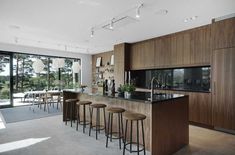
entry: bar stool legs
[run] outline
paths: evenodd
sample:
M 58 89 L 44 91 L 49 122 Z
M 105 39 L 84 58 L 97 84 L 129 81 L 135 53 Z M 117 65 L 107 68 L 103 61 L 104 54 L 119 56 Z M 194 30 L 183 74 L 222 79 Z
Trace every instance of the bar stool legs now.
M 86 124 L 87 125 L 88 125 L 91 123 L 87 121 L 86 116 L 86 108 L 87 104 L 89 107 L 91 103 L 92 105 L 92 102 L 88 101 L 81 101 L 76 105 L 77 107 L 77 125 L 76 130 L 78 130 L 78 124 L 83 125 L 83 133 L 85 133 Z M 80 120 L 80 106 L 83 106 L 83 121 Z M 90 107 L 89 110 L 90 112 Z
M 131 153 L 133 152 L 137 152 L 138 155 L 142 150 L 144 153 L 144 155 L 146 154 L 145 146 L 144 131 L 143 121 L 146 117 L 145 115 L 133 113 L 131 113 L 124 115 L 124 116 L 126 120 L 125 133 L 124 141 L 123 154 L 124 155 L 125 155 L 125 150 L 127 150 Z M 133 127 L 133 121 L 137 122 L 136 123 L 136 128 L 137 132 L 136 135 L 137 133 L 136 137 L 137 136 L 136 140 L 138 141 L 134 142 L 133 141 L 132 137 Z M 139 121 L 141 121 L 142 137 L 143 144 L 141 145 L 139 141 Z M 128 121 L 132 122 L 129 124 L 131 125 L 130 130 L 130 141 L 128 144 L 127 139 L 127 135 Z M 133 151 L 132 144 L 136 144 L 137 145 L 137 149 Z M 128 150 L 127 146 L 130 145 L 130 147 Z M 144 148 L 140 149 L 140 147 L 141 146 Z
M 111 143 L 113 139 L 118 139 L 119 141 L 119 147 L 121 150 L 121 142 L 123 138 L 123 127 L 122 114 L 125 110 L 126 109 L 112 107 L 107 109 L 107 112 L 109 112 L 108 123 L 108 127 L 106 133 L 106 147 L 108 147 L 108 142 L 110 137 L 110 141 Z M 113 132 L 113 114 L 117 114 L 117 120 L 118 130 L 117 132 Z M 113 134 L 117 134 L 117 137 L 113 137 Z
M 74 112 L 75 109 L 76 111 L 75 106 L 75 105 L 78 100 L 76 99 L 68 99 L 64 102 L 66 102 L 65 112 L 66 110 L 65 114 L 66 112 L 65 119 L 65 123 L 67 126 L 68 116 L 68 111 L 70 114 L 69 119 L 71 123 L 71 127 L 72 127 Z M 75 120 L 74 121 L 75 123 Z
M 105 109 L 106 105 L 104 104 L 92 104 L 91 107 L 91 119 L 89 131 L 89 137 L 91 134 L 91 128 L 92 130 L 95 126 L 96 136 L 96 141 L 98 138 L 98 131 L 100 134 L 100 130 L 105 130 L 106 132 L 106 124 Z M 104 128 L 100 128 L 102 127 L 100 123 L 100 109 L 103 109 L 104 117 Z M 96 108 L 96 123 L 94 126 L 93 123 L 92 119 L 93 113 L 93 109 Z

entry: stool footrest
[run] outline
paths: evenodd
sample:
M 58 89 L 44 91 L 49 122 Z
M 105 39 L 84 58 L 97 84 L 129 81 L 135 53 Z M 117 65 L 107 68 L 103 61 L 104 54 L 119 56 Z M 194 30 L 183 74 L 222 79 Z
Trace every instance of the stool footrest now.
M 104 130 L 105 128 L 103 125 L 95 125 L 91 126 L 92 129 L 96 131 L 96 126 L 97 126 L 97 131 Z
M 80 121 L 79 124 L 82 125 L 89 125 L 90 123 L 90 121 L 85 121 L 85 124 L 84 121 Z
M 113 134 L 112 139 L 118 139 L 123 138 L 123 135 L 119 136 L 118 133 L 119 132 L 112 132 L 112 136 Z M 111 138 L 111 132 L 107 133 L 106 132 L 106 137 Z M 116 137 L 113 137 L 114 136 Z
M 139 144 L 139 146 L 141 146 L 143 148 L 138 150 L 140 151 L 136 150 L 133 150 L 133 149 L 130 151 L 131 150 L 126 147 L 131 144 L 136 144 L 137 145 L 137 142 L 133 142 L 131 143 L 126 143 L 124 146 L 124 148 L 130 152 L 139 152 L 144 151 L 144 147 L 143 144 Z M 136 147 L 137 147 L 138 146 L 136 146 Z

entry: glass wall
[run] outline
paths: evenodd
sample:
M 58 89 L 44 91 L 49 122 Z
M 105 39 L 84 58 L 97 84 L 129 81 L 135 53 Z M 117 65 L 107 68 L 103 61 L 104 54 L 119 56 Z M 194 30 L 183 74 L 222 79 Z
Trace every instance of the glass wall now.
M 10 94 L 11 96 L 10 91 L 11 91 L 10 86 L 10 55 L 2 54 L 0 52 L 0 106 L 7 106 L 11 104 L 10 101 Z
M 64 59 L 64 67 L 57 69 L 53 68 L 52 65 L 53 60 L 58 57 L 47 56 L 35 55 L 25 54 L 21 54 L 15 53 L 13 56 L 13 104 L 14 106 L 19 105 L 25 105 L 26 102 L 27 104 L 27 95 L 26 97 L 27 91 L 33 91 L 48 90 L 69 89 L 74 87 L 74 82 L 72 70 L 72 65 L 74 61 L 79 61 L 80 63 L 80 59 L 68 58 L 62 58 L 60 59 Z M 45 66 L 43 71 L 39 73 L 35 73 L 33 68 L 32 66 L 34 62 L 37 59 L 43 60 L 42 61 Z M 79 84 L 80 82 L 80 73 L 78 77 L 79 79 Z M 18 98 L 14 98 L 14 96 L 18 96 Z

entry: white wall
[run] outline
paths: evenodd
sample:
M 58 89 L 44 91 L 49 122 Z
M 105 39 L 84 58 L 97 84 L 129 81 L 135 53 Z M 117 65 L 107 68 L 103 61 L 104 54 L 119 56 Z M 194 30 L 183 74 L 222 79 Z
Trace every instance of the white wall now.
M 81 60 L 81 80 L 82 84 L 88 85 L 88 87 L 91 87 L 92 81 L 92 58 L 90 54 L 85 54 L 70 52 L 56 50 L 46 49 L 34 47 L 30 47 L 18 45 L 2 43 L 0 43 L 0 51 L 13 52 L 17 52 L 33 54 L 45 55 L 56 56 L 66 57 L 75 58 L 80 58 Z

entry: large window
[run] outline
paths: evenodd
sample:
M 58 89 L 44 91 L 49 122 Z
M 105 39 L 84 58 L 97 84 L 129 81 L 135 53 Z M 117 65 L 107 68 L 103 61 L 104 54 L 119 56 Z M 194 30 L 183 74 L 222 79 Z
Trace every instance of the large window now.
M 52 64 L 55 59 L 60 57 L 47 56 L 17 53 L 0 52 L 0 107 L 10 105 L 8 106 L 14 105 L 12 106 L 24 105 L 28 102 L 24 100 L 27 99 L 27 92 L 30 91 L 48 90 L 69 89 L 76 87 L 81 83 L 81 72 L 77 74 L 73 74 L 72 69 L 73 62 L 77 62 L 81 63 L 80 59 L 68 58 L 61 58 L 64 63 L 63 67 L 59 68 L 53 68 Z M 45 66 L 42 72 L 36 74 L 33 68 L 33 64 L 37 59 L 41 60 Z
M 13 87 L 14 93 L 25 92 L 25 91 L 36 90 L 45 90 L 59 89 L 60 86 L 62 88 L 60 89 L 69 88 L 73 88 L 74 84 L 72 69 L 72 65 L 74 61 L 80 61 L 79 59 L 67 58 L 63 58 L 65 63 L 64 67 L 59 70 L 52 67 L 52 62 L 55 57 L 47 56 L 43 56 L 24 54 L 14 54 L 13 57 Z M 45 66 L 44 70 L 38 74 L 35 73 L 32 66 L 33 62 L 37 59 L 43 60 L 42 61 Z M 80 75 L 79 77 L 78 76 L 80 82 Z

